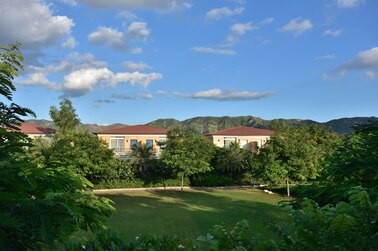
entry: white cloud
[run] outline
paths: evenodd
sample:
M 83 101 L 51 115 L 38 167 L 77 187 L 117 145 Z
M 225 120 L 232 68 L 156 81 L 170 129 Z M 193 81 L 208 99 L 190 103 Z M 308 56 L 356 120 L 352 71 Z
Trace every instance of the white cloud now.
M 272 17 L 268 18 L 267 18 L 259 22 L 260 25 L 266 25 L 270 24 L 274 22 L 274 18 Z
M 115 103 L 115 101 L 114 100 L 104 99 L 100 99 L 98 100 L 94 100 L 94 102 L 99 104 L 106 103 Z
M 76 97 L 84 95 L 99 86 L 106 88 L 113 88 L 120 84 L 128 84 L 133 86 L 137 85 L 146 88 L 154 81 L 162 78 L 162 74 L 153 72 L 151 73 L 141 73 L 137 71 L 133 72 L 124 72 L 114 73 L 108 68 L 105 62 L 96 61 L 92 54 L 86 54 L 82 55 L 77 53 L 71 53 L 68 57 L 57 64 L 49 64 L 43 67 L 31 65 L 27 67 L 27 74 L 24 76 L 17 79 L 18 84 L 33 86 L 44 86 L 52 90 L 63 92 L 64 96 L 69 96 Z M 48 78 L 56 74 L 65 76 L 61 82 L 51 82 Z
M 140 85 L 146 88 L 154 81 L 162 78 L 162 74 L 153 72 L 154 73 L 142 73 L 135 71 L 137 72 L 132 72 L 118 73 L 114 74 L 109 82 L 110 86 L 114 87 L 120 83 L 127 83 L 133 85 Z
M 270 93 L 262 93 L 245 91 L 225 90 L 226 91 L 219 89 L 210 89 L 212 90 L 203 91 L 195 92 L 197 93 L 188 94 L 176 92 L 158 91 L 159 94 L 170 95 L 175 96 L 192 99 L 201 99 L 219 101 L 240 101 L 255 100 L 265 98 L 270 96 L 274 94 Z
M 246 0 L 228 0 L 231 2 L 242 5 L 246 4 Z
M 135 96 L 131 96 L 126 94 L 113 93 L 111 97 L 115 99 L 119 99 L 130 100 L 136 99 L 136 97 Z
M 124 67 L 130 70 L 137 71 L 142 71 L 146 69 L 150 68 L 149 65 L 146 64 L 142 62 L 125 61 L 123 64 Z
M 76 6 L 77 4 L 78 3 L 74 0 L 60 0 L 60 2 L 64 3 L 71 6 Z
M 133 22 L 128 26 L 127 31 L 121 32 L 112 28 L 106 27 L 99 27 L 93 32 L 88 35 L 88 41 L 95 44 L 103 44 L 108 47 L 117 50 L 125 52 L 131 52 L 129 53 L 137 54 L 142 52 L 142 48 L 130 48 L 128 44 L 129 40 L 133 39 L 134 40 L 146 40 L 151 33 L 146 22 Z
M 70 36 L 69 36 L 66 41 L 62 43 L 62 47 L 65 48 L 67 48 L 71 49 L 76 47 L 78 43 L 77 42 L 74 37 Z
M 137 16 L 131 12 L 126 10 L 122 11 L 119 13 L 117 15 L 118 18 L 124 18 L 128 20 L 133 20 L 137 19 Z
M 310 20 L 308 19 L 303 19 L 302 17 L 298 17 L 296 18 L 291 20 L 284 26 L 280 28 L 280 31 L 294 34 L 294 36 L 297 36 L 303 33 L 304 32 L 309 30 L 313 28 L 313 26 Z
M 153 95 L 149 93 L 142 93 L 138 95 L 139 97 L 146 100 L 149 100 L 153 99 Z
M 1 39 L 3 44 L 14 43 L 16 40 L 22 43 L 23 48 L 34 49 L 39 49 L 44 46 L 50 46 L 56 44 L 63 38 L 69 35 L 74 24 L 73 20 L 65 16 L 58 16 L 53 14 L 49 5 L 40 0 L 14 0 L 10 1 L 1 1 L 0 8 L 0 29 Z
M 227 7 L 224 7 L 220 8 L 216 8 L 211 10 L 206 13 L 205 18 L 209 20 L 219 20 L 224 17 L 228 17 L 242 14 L 245 9 L 242 7 L 231 9 Z
M 373 78 L 378 75 L 378 47 L 375 47 L 368 50 L 362 51 L 359 52 L 356 57 L 346 62 L 338 67 L 334 69 L 329 73 L 324 74 L 323 77 L 326 79 L 331 79 L 337 77 L 343 76 L 347 73 L 353 71 L 365 71 L 365 73 L 368 77 Z
M 85 69 L 79 70 L 72 72 L 66 76 L 61 84 L 61 91 L 63 91 L 66 96 L 78 97 L 92 91 L 96 86 L 101 85 L 105 88 L 113 88 L 120 84 L 140 85 L 145 88 L 147 87 L 154 81 L 162 78 L 162 75 L 159 73 L 150 73 L 128 72 L 114 73 L 107 68 L 100 68 L 98 69 L 92 68 L 90 69 Z
M 248 22 L 246 23 L 237 23 L 231 26 L 229 35 L 227 36 L 226 41 L 224 45 L 227 46 L 231 46 L 237 42 L 240 38 L 240 37 L 244 35 L 249 31 L 255 29 L 257 29 L 258 28 L 251 23 L 253 22 Z
M 139 22 L 135 21 L 130 24 L 127 30 L 127 35 L 128 33 L 129 38 L 139 40 L 146 40 L 149 36 L 151 33 L 148 27 L 147 23 L 143 22 Z
M 93 32 L 88 35 L 88 41 L 92 43 L 100 44 L 104 44 L 111 48 L 118 50 L 125 51 L 129 49 L 124 37 L 123 33 L 108 27 L 98 27 L 97 30 Z
M 93 54 L 81 54 L 74 52 L 76 53 L 70 53 L 66 58 L 61 60 L 58 64 L 50 63 L 45 66 L 33 65 L 27 65 L 25 69 L 25 74 L 32 73 L 41 73 L 45 74 L 62 73 L 68 73 L 72 71 L 80 69 L 97 68 L 102 68 L 107 66 L 106 62 L 100 61 L 95 60 Z
M 337 4 L 339 7 L 346 8 L 352 8 L 357 6 L 363 1 L 361 0 L 337 0 Z
M 210 47 L 194 47 L 190 49 L 196 52 L 205 53 L 213 54 L 224 55 L 234 55 L 237 53 L 233 50 L 222 49 L 218 49 Z
M 114 8 L 137 9 L 151 9 L 163 11 L 168 11 L 180 9 L 187 9 L 191 8 L 191 4 L 185 1 L 181 0 L 76 0 L 77 3 L 84 3 L 91 6 L 95 7 L 104 8 Z M 69 1 L 75 1 L 71 0 Z
M 328 36 L 337 37 L 341 35 L 342 34 L 342 30 L 331 30 L 327 29 L 329 30 L 324 31 L 322 35 L 324 36 Z
M 374 79 L 374 78 L 378 78 L 378 71 L 367 71 L 366 74 L 369 78 Z
M 35 86 L 45 86 L 51 89 L 56 90 L 57 90 L 57 84 L 48 80 L 47 75 L 46 73 L 41 72 L 37 72 L 32 74 L 28 78 L 22 81 L 23 86 L 24 85 Z
M 336 57 L 335 54 L 328 54 L 320 56 L 319 56 L 314 59 L 319 60 L 325 59 L 326 60 L 334 59 Z
M 72 72 L 64 77 L 61 87 L 64 93 L 68 96 L 81 96 L 88 92 L 92 91 L 96 84 L 100 82 L 109 81 L 112 77 L 113 73 L 109 69 L 105 68 L 95 69 L 97 68 L 91 68 L 89 69 L 83 69 Z

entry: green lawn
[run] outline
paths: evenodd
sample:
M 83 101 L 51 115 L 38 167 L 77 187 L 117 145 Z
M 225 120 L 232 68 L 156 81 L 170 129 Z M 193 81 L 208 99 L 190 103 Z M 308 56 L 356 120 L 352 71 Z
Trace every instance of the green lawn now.
M 171 191 L 167 190 L 151 191 L 131 191 L 119 193 L 115 193 L 103 195 L 113 200 L 116 204 L 115 206 L 117 210 L 109 220 L 109 227 L 122 233 L 126 238 L 130 239 L 136 236 L 140 233 L 155 233 L 155 234 L 176 236 L 181 239 L 188 238 L 193 238 L 206 233 L 213 225 L 223 223 L 227 226 L 232 226 L 240 220 L 245 219 L 249 221 L 251 228 L 251 234 L 264 236 L 264 238 L 270 238 L 275 237 L 269 227 L 270 223 L 283 222 L 287 220 L 287 216 L 277 207 L 277 203 L 285 198 L 278 195 L 269 195 L 257 189 L 247 189 L 243 190 L 224 190 L 202 191 Z

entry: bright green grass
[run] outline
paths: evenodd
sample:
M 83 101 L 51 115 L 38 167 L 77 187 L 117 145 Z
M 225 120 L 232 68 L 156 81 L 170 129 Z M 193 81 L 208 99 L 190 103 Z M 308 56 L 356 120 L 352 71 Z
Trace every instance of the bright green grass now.
M 223 223 L 227 226 L 234 226 L 234 224 L 243 219 L 249 220 L 250 225 L 251 235 L 258 235 L 266 239 L 275 237 L 269 225 L 278 222 L 282 223 L 286 221 L 287 217 L 276 204 L 286 198 L 276 195 L 269 195 L 259 190 L 253 189 L 246 189 L 244 190 L 224 190 L 202 191 L 170 191 L 166 190 L 152 191 L 131 191 L 119 193 L 115 193 L 103 195 L 113 200 L 117 210 L 111 217 L 108 222 L 109 227 L 119 232 L 126 238 L 131 239 L 141 233 L 153 233 L 161 235 L 165 235 L 176 236 L 181 239 L 190 238 L 194 238 L 205 233 L 214 225 Z

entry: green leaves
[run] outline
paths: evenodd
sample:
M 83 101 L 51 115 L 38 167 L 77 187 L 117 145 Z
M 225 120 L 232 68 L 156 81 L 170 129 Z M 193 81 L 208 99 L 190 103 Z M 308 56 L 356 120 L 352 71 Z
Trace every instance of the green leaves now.
M 75 110 L 72 105 L 72 103 L 69 99 L 65 99 L 60 102 L 60 109 L 59 109 L 54 106 L 50 108 L 50 115 L 54 122 L 54 123 L 58 128 L 58 132 L 64 135 L 70 133 L 71 133 L 76 129 L 80 122 L 80 120 L 77 115 Z
M 340 140 L 338 136 L 321 127 L 313 126 L 304 126 L 296 128 L 285 126 L 275 128 L 277 131 L 271 139 L 260 151 L 255 157 L 256 161 L 257 173 L 263 180 L 274 183 L 280 182 L 286 179 L 289 180 L 302 182 L 317 179 L 322 172 L 322 161 L 327 155 L 332 153 L 333 145 Z
M 293 231 L 291 237 L 287 234 L 282 235 L 285 239 L 279 244 L 283 249 L 294 250 L 326 250 L 330 249 L 335 250 L 376 250 L 378 247 L 378 242 L 376 226 L 378 218 L 378 208 L 371 200 L 367 192 L 360 187 L 353 187 L 348 192 L 349 202 L 340 201 L 335 206 L 331 205 L 320 207 L 312 200 L 306 199 L 295 205 L 296 209 L 294 208 L 292 203 L 282 203 L 281 207 L 289 213 L 293 218 L 293 222 L 292 227 Z
M 9 105 L 0 102 L 0 248 L 6 250 L 52 250 L 57 241 L 65 242 L 72 233 L 80 229 L 92 229 L 103 228 L 106 218 L 110 215 L 114 208 L 109 200 L 100 198 L 94 195 L 90 189 L 91 184 L 68 167 L 59 163 L 64 163 L 61 159 L 49 162 L 51 157 L 44 151 L 44 157 L 37 166 L 35 159 L 30 159 L 25 152 L 25 147 L 31 147 L 31 141 L 26 135 L 17 131 L 17 126 L 23 121 L 21 117 L 35 114 L 30 110 L 13 103 Z M 11 81 L 21 67 L 22 56 L 18 49 L 19 43 L 8 47 L 0 47 L 0 94 L 10 102 L 15 88 Z M 63 142 L 61 146 L 67 146 Z M 47 162 L 54 165 L 46 165 Z
M 213 144 L 201 135 L 189 131 L 171 130 L 168 134 L 168 139 L 165 146 L 161 157 L 163 162 L 167 165 L 174 169 L 178 172 L 182 172 L 186 175 L 192 175 L 192 174 L 210 171 L 212 168 L 210 162 L 214 149 Z
M 378 179 L 378 120 L 374 120 L 369 123 L 363 125 L 357 126 L 354 133 L 346 138 L 344 140 L 337 148 L 335 154 L 326 159 L 326 163 L 327 173 L 326 178 L 335 183 L 342 185 L 354 186 L 359 185 L 369 189 L 371 193 L 374 189 L 376 194 L 378 193 L 377 189 Z

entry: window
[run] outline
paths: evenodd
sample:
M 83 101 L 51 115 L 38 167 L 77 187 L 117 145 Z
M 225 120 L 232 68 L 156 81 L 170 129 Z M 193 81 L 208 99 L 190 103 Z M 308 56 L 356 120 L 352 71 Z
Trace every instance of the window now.
M 125 138 L 123 137 L 111 137 L 110 140 L 110 148 L 113 149 L 114 149 L 115 153 L 118 154 L 124 153 L 125 151 L 124 146 L 125 148 Z
M 236 138 L 234 137 L 224 137 L 224 147 L 227 147 L 225 148 L 229 147 L 232 142 L 236 142 Z
M 130 149 L 133 149 L 137 143 L 137 140 L 135 139 L 131 139 L 130 142 Z
M 146 146 L 151 148 L 152 150 L 153 148 L 153 140 L 149 139 L 147 139 L 146 142 Z
M 165 144 L 164 144 L 167 140 L 167 138 L 165 137 L 159 137 L 158 142 L 159 142 L 158 146 L 160 147 L 158 148 L 164 149 L 165 148 Z

